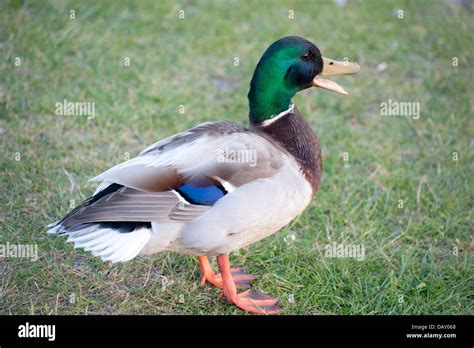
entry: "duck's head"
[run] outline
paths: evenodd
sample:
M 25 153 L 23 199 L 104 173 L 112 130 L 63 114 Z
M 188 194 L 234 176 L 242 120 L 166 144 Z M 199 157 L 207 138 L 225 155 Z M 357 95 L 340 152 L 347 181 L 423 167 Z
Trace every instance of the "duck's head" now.
M 312 87 L 317 87 L 346 95 L 348 94 L 342 87 L 335 82 L 322 78 L 327 76 L 346 75 L 354 74 L 360 70 L 359 66 L 354 63 L 337 61 L 323 57 L 317 47 L 312 42 L 296 36 L 288 36 L 280 39 L 271 44 L 259 61 L 252 78 L 248 95 L 250 110 L 249 116 L 252 123 L 257 123 L 272 118 L 290 107 L 292 97 L 299 91 Z

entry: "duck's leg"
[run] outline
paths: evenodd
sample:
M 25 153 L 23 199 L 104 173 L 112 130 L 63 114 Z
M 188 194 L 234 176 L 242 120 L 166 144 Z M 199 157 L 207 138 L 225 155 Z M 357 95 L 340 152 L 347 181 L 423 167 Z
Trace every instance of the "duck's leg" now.
M 207 282 L 217 287 L 221 288 L 223 287 L 222 282 L 220 275 L 215 274 L 215 273 L 211 265 L 207 256 L 199 256 L 199 261 L 201 268 L 202 277 L 201 278 L 201 284 L 203 285 Z
M 223 283 L 221 274 L 216 274 L 213 269 L 211 265 L 207 256 L 198 256 L 199 260 L 202 274 L 201 283 L 203 285 L 207 282 L 219 288 L 223 288 Z M 258 276 L 246 274 L 241 268 L 231 268 L 230 270 L 234 281 L 237 288 L 248 288 L 251 281 L 259 277 Z
M 243 310 L 258 314 L 278 314 L 281 310 L 276 304 L 278 300 L 269 296 L 248 290 L 241 293 L 237 293 L 237 288 L 233 278 L 228 257 L 227 255 L 217 255 L 217 261 L 222 279 L 223 287 L 223 293 L 227 301 L 234 304 Z

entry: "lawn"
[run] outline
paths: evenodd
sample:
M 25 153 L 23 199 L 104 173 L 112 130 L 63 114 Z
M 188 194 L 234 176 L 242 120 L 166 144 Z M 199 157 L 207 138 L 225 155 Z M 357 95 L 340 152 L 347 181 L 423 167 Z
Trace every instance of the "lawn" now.
M 279 297 L 285 314 L 474 314 L 473 223 L 473 61 L 474 9 L 457 1 L 181 1 L 95 2 L 94 1 L 0 1 L 0 193 L 0 243 L 38 245 L 38 259 L 0 257 L 0 314 L 241 314 L 240 310 L 217 299 L 219 290 L 199 284 L 199 265 L 196 258 L 168 253 L 139 258 L 123 264 L 108 264 L 66 243 L 64 238 L 45 234 L 45 227 L 93 193 L 95 186 L 86 180 L 138 153 L 152 142 L 206 121 L 228 119 L 248 124 L 247 90 L 255 65 L 268 45 L 282 36 L 297 35 L 312 40 L 327 57 L 358 62 L 362 69 L 359 74 L 337 80 L 351 93 L 346 97 L 315 89 L 300 93 L 293 100 L 319 136 L 323 152 L 323 176 L 317 197 L 305 212 L 277 234 L 231 255 L 232 263 L 262 277 L 253 283 L 256 290 Z M 55 115 L 55 104 L 64 100 L 95 103 L 95 117 Z M 419 117 L 382 115 L 381 104 L 391 101 L 419 104 Z M 328 257 L 325 252 L 331 243 L 364 246 L 365 258 Z

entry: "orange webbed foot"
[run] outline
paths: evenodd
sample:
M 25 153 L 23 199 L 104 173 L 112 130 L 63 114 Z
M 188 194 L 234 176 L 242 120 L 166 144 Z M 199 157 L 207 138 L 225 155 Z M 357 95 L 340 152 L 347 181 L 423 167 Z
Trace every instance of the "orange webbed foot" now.
M 231 297 L 230 301 L 238 307 L 246 311 L 257 314 L 273 315 L 281 313 L 281 308 L 277 306 L 278 300 L 267 295 L 248 290 Z
M 202 275 L 201 279 L 201 283 L 203 286 L 206 282 L 214 286 L 219 288 L 223 288 L 223 282 L 222 277 L 220 273 L 215 273 L 207 257 L 205 256 L 200 256 L 199 259 L 201 267 Z M 245 289 L 250 287 L 250 282 L 258 278 L 260 276 L 247 274 L 242 268 L 230 268 L 231 274 L 237 288 L 241 289 Z
M 218 255 L 217 261 L 220 271 L 223 287 L 223 291 L 220 297 L 225 299 L 230 303 L 232 303 L 241 309 L 253 313 L 271 315 L 280 313 L 281 309 L 276 305 L 278 300 L 269 296 L 248 290 L 240 293 L 237 292 L 237 285 L 234 278 L 241 276 L 241 282 L 247 282 L 248 284 L 250 278 L 255 277 L 246 274 L 240 269 L 231 269 L 229 263 L 228 255 Z

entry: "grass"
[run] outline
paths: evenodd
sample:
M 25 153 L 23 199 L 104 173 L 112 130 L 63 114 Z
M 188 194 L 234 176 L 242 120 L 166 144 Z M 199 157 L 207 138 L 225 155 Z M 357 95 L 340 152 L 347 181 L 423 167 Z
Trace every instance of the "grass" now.
M 196 258 L 164 253 L 112 266 L 66 244 L 63 238 L 45 235 L 45 225 L 57 219 L 93 192 L 94 186 L 86 180 L 135 154 L 155 141 L 205 121 L 229 119 L 246 123 L 248 110 L 246 94 L 253 69 L 265 48 L 280 36 L 297 35 L 313 40 L 327 57 L 357 61 L 363 68 L 358 75 L 340 80 L 350 93 L 348 98 L 314 89 L 296 95 L 294 102 L 316 130 L 323 148 L 324 172 L 317 198 L 302 215 L 276 234 L 230 256 L 233 264 L 263 276 L 253 284 L 257 290 L 279 297 L 285 314 L 474 314 L 472 210 L 473 199 L 472 44 L 474 25 L 472 9 L 463 7 L 456 1 L 370 1 L 348 1 L 342 8 L 331 1 L 232 1 L 132 2 L 1 1 L 0 23 L 0 166 L 0 243 L 38 244 L 39 260 L 0 258 L 0 314 L 241 314 L 238 309 L 217 300 L 218 290 L 199 286 L 199 268 Z M 95 101 L 97 117 L 55 116 L 55 103 L 64 101 Z M 380 104 L 389 100 L 421 103 L 421 118 L 380 115 Z M 325 257 L 325 246 L 332 242 L 364 245 L 366 253 L 364 260 Z M 178 20 L 178 10 L 185 9 L 185 19 Z M 396 9 L 403 9 L 404 19 L 397 19 Z M 75 20 L 69 19 L 69 10 L 75 9 Z M 21 66 L 15 67 L 15 57 L 21 57 Z M 130 57 L 130 67 L 124 66 L 124 57 Z M 294 10 L 295 19 L 288 19 L 288 11 Z M 239 57 L 239 66 L 234 66 L 234 57 Z M 453 66 L 453 56 L 458 58 L 458 66 Z M 182 104 L 186 113 L 178 113 Z

